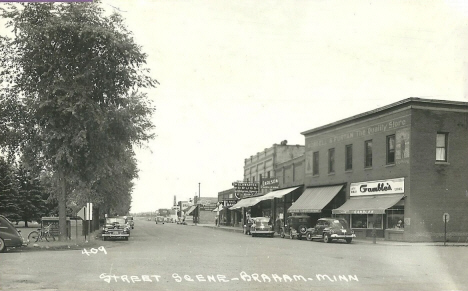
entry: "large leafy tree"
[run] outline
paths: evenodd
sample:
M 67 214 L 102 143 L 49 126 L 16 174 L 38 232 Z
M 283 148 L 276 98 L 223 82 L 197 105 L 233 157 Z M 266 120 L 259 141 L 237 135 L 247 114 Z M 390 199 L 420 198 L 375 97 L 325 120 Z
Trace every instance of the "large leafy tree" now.
M 5 56 L 2 84 L 3 100 L 13 100 L 12 104 L 28 114 L 16 118 L 22 125 L 20 148 L 24 159 L 33 167 L 36 163 L 52 174 L 53 192 L 58 201 L 59 223 L 61 239 L 65 238 L 66 203 L 70 196 L 84 197 L 88 200 L 105 201 L 98 191 L 99 185 L 113 176 L 123 172 L 118 166 L 119 161 L 131 161 L 134 144 L 138 145 L 151 138 L 153 125 L 150 118 L 154 109 L 139 89 L 156 86 L 157 82 L 151 78 L 145 68 L 146 56 L 135 42 L 118 14 L 106 15 L 98 3 L 42 4 L 11 5 L 1 13 L 9 20 L 8 25 L 15 36 L 10 39 L 2 38 L 0 48 Z M 121 198 L 129 195 L 128 190 Z
M 15 183 L 14 170 L 10 164 L 3 158 L 0 157 L 0 214 L 7 216 L 8 218 L 17 219 L 19 211 L 18 200 L 18 191 Z

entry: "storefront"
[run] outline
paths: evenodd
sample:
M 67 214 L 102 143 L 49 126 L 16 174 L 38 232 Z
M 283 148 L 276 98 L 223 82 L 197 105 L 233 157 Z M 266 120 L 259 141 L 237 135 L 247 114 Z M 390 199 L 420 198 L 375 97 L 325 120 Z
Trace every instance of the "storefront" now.
M 334 215 L 345 218 L 349 222 L 351 227 L 355 232 L 357 237 L 365 238 L 374 236 L 394 240 L 403 240 L 404 222 L 404 204 L 405 178 L 383 180 L 352 183 L 350 187 L 350 199 L 338 208 L 331 211 Z
M 312 223 L 315 223 L 320 217 L 331 217 L 332 209 L 344 202 L 345 198 L 345 192 L 343 189 L 343 185 L 332 185 L 334 186 L 314 187 L 305 189 L 301 196 L 288 208 L 287 212 L 296 215 L 301 215 L 306 214 L 312 217 Z

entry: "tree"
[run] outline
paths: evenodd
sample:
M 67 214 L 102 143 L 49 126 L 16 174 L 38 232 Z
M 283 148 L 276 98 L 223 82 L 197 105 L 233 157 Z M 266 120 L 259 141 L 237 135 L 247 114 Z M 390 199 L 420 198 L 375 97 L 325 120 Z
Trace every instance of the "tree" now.
M 11 219 L 17 219 L 19 211 L 18 207 L 17 190 L 14 179 L 14 171 L 10 164 L 5 161 L 5 159 L 0 157 L 0 214 L 1 214 Z
M 48 196 L 41 184 L 39 177 L 34 177 L 31 172 L 20 166 L 16 171 L 16 183 L 18 191 L 17 202 L 18 211 L 17 214 L 17 219 L 25 222 L 25 227 L 28 227 L 28 222 L 33 220 L 38 221 L 47 213 L 47 206 L 46 204 Z
M 121 17 L 115 13 L 107 17 L 98 3 L 70 3 L 66 4 L 34 3 L 35 4 L 11 5 L 1 13 L 8 19 L 8 25 L 14 33 L 14 38 L 2 38 L 1 53 L 5 54 L 4 69 L 2 75 L 2 95 L 7 100 L 16 100 L 13 104 L 21 106 L 28 116 L 18 119 L 23 129 L 20 147 L 25 160 L 30 161 L 29 165 L 34 165 L 34 161 L 40 161 L 39 165 L 52 174 L 53 187 L 52 192 L 58 203 L 60 239 L 66 239 L 66 204 L 71 192 L 88 199 L 104 200 L 96 190 L 96 185 L 116 172 L 116 162 L 129 153 L 133 153 L 133 145 L 139 145 L 153 137 L 151 117 L 154 109 L 140 89 L 154 87 L 158 82 L 151 78 L 145 68 L 146 56 L 134 42 L 131 34 L 126 28 Z

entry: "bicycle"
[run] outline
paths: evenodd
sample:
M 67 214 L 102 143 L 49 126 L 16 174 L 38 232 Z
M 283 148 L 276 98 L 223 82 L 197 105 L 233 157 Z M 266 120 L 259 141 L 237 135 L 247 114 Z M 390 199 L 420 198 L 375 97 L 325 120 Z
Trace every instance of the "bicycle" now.
M 32 231 L 28 236 L 28 242 L 32 242 L 30 241 L 36 242 L 40 240 L 44 239 L 48 242 L 50 241 L 48 240 L 55 241 L 55 239 L 54 235 L 50 232 L 51 225 L 48 225 L 42 229 L 42 228 L 37 231 Z

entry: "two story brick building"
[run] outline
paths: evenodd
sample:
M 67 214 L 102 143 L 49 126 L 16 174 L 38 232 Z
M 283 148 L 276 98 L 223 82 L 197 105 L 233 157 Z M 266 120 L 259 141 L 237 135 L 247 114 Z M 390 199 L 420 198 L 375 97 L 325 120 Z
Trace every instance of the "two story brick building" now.
M 291 208 L 313 209 L 317 201 L 334 201 L 331 210 L 333 215 L 345 217 L 350 223 L 358 237 L 369 237 L 373 235 L 391 240 L 418 241 L 443 241 L 445 233 L 443 217 L 446 212 L 451 216 L 447 228 L 447 237 L 451 240 L 468 240 L 468 103 L 414 98 L 410 98 L 389 105 L 326 125 L 303 132 L 305 139 L 305 166 L 304 185 L 305 189 L 319 189 L 314 195 L 320 195 L 314 202 L 301 202 Z

